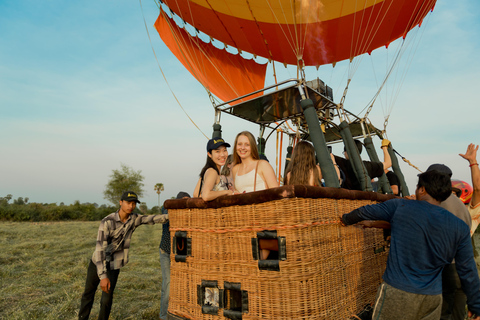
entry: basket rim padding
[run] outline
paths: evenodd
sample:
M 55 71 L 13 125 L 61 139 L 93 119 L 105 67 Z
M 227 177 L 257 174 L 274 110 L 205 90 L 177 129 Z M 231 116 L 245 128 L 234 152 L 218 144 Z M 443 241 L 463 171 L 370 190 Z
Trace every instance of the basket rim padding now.
M 233 195 L 225 195 L 211 201 L 205 201 L 201 198 L 179 199 L 169 199 L 164 202 L 164 209 L 176 209 L 197 208 L 201 209 L 208 208 L 217 208 L 241 205 L 246 205 L 257 204 L 275 200 L 279 200 L 289 198 L 322 198 L 339 199 L 362 200 L 367 200 L 383 202 L 397 197 L 391 194 L 384 194 L 373 192 L 326 187 L 321 187 L 302 185 L 288 185 L 259 191 Z

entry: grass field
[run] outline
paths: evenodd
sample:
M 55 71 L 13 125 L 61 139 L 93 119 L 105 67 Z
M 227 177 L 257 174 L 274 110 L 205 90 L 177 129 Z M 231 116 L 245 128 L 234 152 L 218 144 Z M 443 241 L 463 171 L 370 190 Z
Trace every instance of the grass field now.
M 99 221 L 92 222 L 61 222 L 27 223 L 0 222 L 0 319 L 53 319 L 76 319 L 85 280 L 87 267 L 94 250 Z M 158 249 L 162 231 L 161 225 L 142 225 L 133 234 L 128 264 L 122 268 L 118 280 L 110 319 L 158 319 L 160 304 L 161 275 Z M 96 319 L 98 315 L 100 294 L 99 287 L 90 318 Z
M 61 222 L 27 223 L 0 222 L 0 319 L 40 319 L 44 320 L 55 319 L 76 319 L 85 280 L 87 266 L 94 250 L 99 221 L 93 222 Z M 129 263 L 121 270 L 115 293 L 112 311 L 110 319 L 114 320 L 125 319 L 159 319 L 161 276 L 158 248 L 161 237 L 161 225 L 143 225 L 136 230 L 132 238 Z M 96 319 L 98 314 L 100 293 L 98 288 L 95 302 L 92 311 L 91 318 Z M 480 237 L 476 232 L 475 237 L 477 248 L 480 244 Z M 480 258 L 477 258 L 477 266 L 480 266 Z

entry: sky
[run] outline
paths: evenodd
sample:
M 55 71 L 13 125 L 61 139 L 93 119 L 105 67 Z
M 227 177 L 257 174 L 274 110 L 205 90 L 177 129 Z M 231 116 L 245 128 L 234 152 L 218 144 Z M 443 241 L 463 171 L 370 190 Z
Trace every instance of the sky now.
M 62 1 L 0 0 L 0 135 L 1 139 L 0 168 L 0 196 L 28 197 L 30 202 L 71 204 L 75 201 L 104 204 L 103 191 L 113 170 L 125 164 L 144 175 L 145 193 L 141 200 L 151 207 L 158 204 L 158 196 L 153 189 L 156 183 L 164 183 L 165 189 L 160 196 L 160 202 L 175 196 L 180 191 L 192 192 L 206 158 L 206 135 L 211 136 L 214 117 L 213 109 L 205 91 L 168 50 L 153 27 L 159 10 L 153 1 Z M 396 77 L 388 89 L 399 90 L 393 103 L 388 101 L 395 95 L 386 90 L 385 102 L 378 101 L 370 114 L 373 123 L 382 129 L 385 114 L 390 114 L 386 133 L 396 150 L 423 171 L 432 163 L 444 163 L 452 169 L 454 178 L 471 183 L 468 163 L 459 157 L 470 143 L 480 144 L 478 100 L 480 68 L 478 56 L 480 44 L 480 2 L 476 0 L 440 1 L 416 33 L 418 41 L 407 58 L 405 79 L 399 82 Z M 393 44 L 388 49 L 382 48 L 363 58 L 350 86 L 345 107 L 354 113 L 360 112 L 372 98 L 377 87 L 378 73 L 372 73 L 372 64 L 383 60 L 376 54 L 391 57 Z M 307 78 L 321 78 L 334 89 L 335 101 L 339 101 L 345 85 L 345 64 L 339 63 L 335 68 L 329 66 L 307 69 Z M 223 114 L 221 121 L 224 139 L 232 144 L 237 133 L 246 129 L 258 136 L 258 126 Z M 418 171 L 400 161 L 410 192 L 414 192 Z M 267 142 L 267 156 L 275 167 L 276 157 L 276 133 Z M 280 79 L 296 77 L 296 71 L 276 69 Z M 179 106 L 173 93 L 199 129 L 193 125 Z M 343 147 L 335 144 L 334 153 L 340 156 Z M 380 140 L 374 139 L 380 153 Z M 151 41 L 148 36 L 143 16 L 146 22 Z M 159 65 L 168 81 L 163 78 Z

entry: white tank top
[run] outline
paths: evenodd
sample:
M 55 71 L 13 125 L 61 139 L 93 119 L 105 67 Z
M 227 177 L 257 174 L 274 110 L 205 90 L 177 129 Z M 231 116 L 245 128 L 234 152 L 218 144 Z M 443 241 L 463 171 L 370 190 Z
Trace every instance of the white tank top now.
M 254 169 L 249 172 L 243 175 L 240 175 L 240 177 L 237 173 L 235 176 L 235 189 L 242 193 L 245 192 L 250 192 L 254 191 L 255 169 Z M 266 189 L 266 186 L 263 180 L 257 172 L 256 184 L 255 191 L 258 191 Z

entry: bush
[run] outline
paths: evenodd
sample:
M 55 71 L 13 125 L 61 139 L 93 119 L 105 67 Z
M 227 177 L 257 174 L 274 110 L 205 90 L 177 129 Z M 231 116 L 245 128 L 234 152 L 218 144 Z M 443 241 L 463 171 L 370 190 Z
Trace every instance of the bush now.
M 11 205 L 9 202 L 11 195 L 4 198 L 0 198 L 0 221 L 29 221 L 33 222 L 46 221 L 64 221 L 69 220 L 92 221 L 100 220 L 107 215 L 118 210 L 118 207 L 104 205 L 98 206 L 97 204 L 87 203 L 82 204 L 78 201 L 71 205 L 66 206 L 62 202 L 60 206 L 55 203 L 28 203 L 21 197 L 16 200 Z

